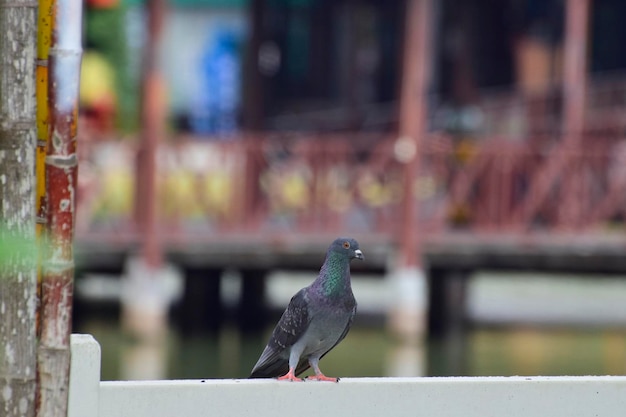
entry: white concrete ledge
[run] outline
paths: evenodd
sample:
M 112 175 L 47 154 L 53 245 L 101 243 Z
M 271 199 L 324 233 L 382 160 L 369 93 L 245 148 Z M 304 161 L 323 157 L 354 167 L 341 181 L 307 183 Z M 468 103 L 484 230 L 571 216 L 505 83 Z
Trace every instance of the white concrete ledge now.
M 97 416 L 97 408 L 99 403 L 101 360 L 101 351 L 100 346 L 96 340 L 90 335 L 78 334 L 71 334 L 71 358 L 70 381 L 68 412 L 68 417 L 80 417 Z
M 172 417 L 195 416 L 236 416 L 275 417 L 279 415 L 316 416 L 425 416 L 432 417 L 447 416 L 480 417 L 498 416 L 517 417 L 539 416 L 560 417 L 585 416 L 622 417 L 626 411 L 626 376 L 590 376 L 586 377 L 468 377 L 446 378 L 345 378 L 338 383 L 314 382 L 293 383 L 270 380 L 199 380 L 100 382 L 97 395 L 99 407 L 92 403 L 93 413 L 79 415 L 99 417 Z M 80 384 L 80 380 L 72 380 L 70 393 Z M 81 379 L 80 373 L 72 372 L 73 378 Z

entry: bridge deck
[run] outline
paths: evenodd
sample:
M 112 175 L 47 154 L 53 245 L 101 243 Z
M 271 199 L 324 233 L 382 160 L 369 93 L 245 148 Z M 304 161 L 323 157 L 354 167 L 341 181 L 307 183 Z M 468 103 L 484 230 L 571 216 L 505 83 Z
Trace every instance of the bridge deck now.
M 626 272 L 626 236 L 616 235 L 601 235 L 597 236 L 564 234 L 560 235 L 479 235 L 456 234 L 425 236 L 423 251 L 427 267 L 469 270 L 476 269 L 532 269 L 580 272 L 590 271 L 615 273 Z M 334 236 L 324 235 L 265 236 L 232 234 L 195 240 L 169 240 L 164 249 L 167 259 L 183 268 L 243 268 L 274 269 L 319 269 L 327 246 Z M 129 238 L 115 241 L 79 239 L 76 247 L 78 268 L 85 270 L 110 270 L 121 269 L 125 258 L 138 250 L 138 242 Z M 357 236 L 366 256 L 365 262 L 354 265 L 355 270 L 387 270 L 393 265 L 394 245 L 386 235 Z

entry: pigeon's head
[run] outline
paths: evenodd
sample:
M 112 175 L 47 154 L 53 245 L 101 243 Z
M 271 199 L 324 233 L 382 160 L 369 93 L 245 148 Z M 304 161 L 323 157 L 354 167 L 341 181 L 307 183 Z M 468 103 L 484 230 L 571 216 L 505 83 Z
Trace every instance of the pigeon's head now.
M 330 246 L 329 250 L 336 253 L 343 254 L 349 258 L 347 259 L 358 259 L 363 260 L 363 254 L 360 249 L 358 243 L 355 239 L 351 238 L 337 238 Z

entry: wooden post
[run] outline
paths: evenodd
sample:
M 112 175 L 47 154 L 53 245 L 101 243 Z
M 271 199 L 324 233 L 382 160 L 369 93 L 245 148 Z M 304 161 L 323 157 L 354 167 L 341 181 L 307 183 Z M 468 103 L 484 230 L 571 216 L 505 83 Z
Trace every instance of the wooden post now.
M 149 268 L 157 268 L 161 265 L 162 259 L 161 247 L 157 232 L 156 195 L 156 157 L 157 147 L 163 132 L 165 113 L 164 91 L 163 82 L 157 67 L 157 54 L 162 30 L 165 11 L 165 0 L 147 0 L 148 23 L 147 44 L 145 45 L 143 61 L 143 74 L 141 120 L 142 131 L 140 140 L 137 164 L 137 199 L 135 203 L 137 207 L 136 219 L 141 233 L 142 256 Z
M 532 191 L 520 205 L 512 217 L 516 219 L 519 229 L 528 229 L 531 225 L 532 221 L 538 210 L 548 197 L 556 181 L 562 179 L 561 205 L 562 209 L 559 213 L 559 221 L 562 226 L 573 226 L 579 221 L 581 212 L 580 200 L 577 201 L 576 195 L 581 185 L 579 179 L 574 175 L 568 177 L 564 170 L 573 163 L 571 157 L 572 151 L 581 150 L 585 108 L 587 48 L 589 13 L 590 0 L 567 0 L 565 12 L 565 33 L 563 89 L 562 139 L 560 143 L 552 149 L 551 157 L 533 174 L 528 188 Z
M 402 228 L 400 232 L 400 264 L 394 279 L 395 285 L 398 290 L 398 302 L 391 316 L 390 324 L 392 329 L 400 335 L 412 338 L 422 335 L 425 331 L 427 302 L 427 287 L 421 259 L 421 245 L 418 221 L 418 204 L 415 193 L 415 188 L 420 166 L 420 154 L 421 142 L 426 132 L 427 91 L 431 54 L 430 41 L 432 13 L 432 0 L 408 0 L 406 14 L 402 87 L 400 101 L 399 137 L 394 148 L 395 157 L 404 164 L 404 191 L 401 216 L 402 220 Z
M 47 214 L 47 239 L 43 260 L 40 314 L 41 322 L 41 333 L 38 354 L 38 391 L 37 416 L 65 416 L 67 412 L 70 358 L 70 345 L 74 268 L 73 241 L 75 218 L 75 201 L 77 186 L 77 164 L 76 144 L 80 72 L 82 52 L 82 0 L 58 0 L 53 11 L 53 27 L 49 57 L 49 80 L 48 87 L 49 109 L 49 138 L 45 162 Z
M 36 41 L 36 13 L 37 3 L 29 0 L 0 0 L 0 394 L 0 415 L 8 417 L 33 417 L 35 409 L 36 370 L 36 337 L 35 324 L 36 304 L 35 192 L 35 178 L 34 174 L 36 137 L 35 65 Z
M 247 49 L 246 64 L 244 70 L 245 94 L 243 106 L 243 127 L 248 134 L 244 136 L 241 146 L 240 157 L 244 158 L 242 185 L 238 197 L 239 204 L 235 207 L 235 216 L 239 224 L 247 228 L 254 222 L 254 211 L 259 199 L 258 185 L 259 169 L 257 162 L 257 157 L 261 147 L 258 142 L 262 139 L 259 134 L 263 129 L 264 111 L 264 77 L 260 70 L 259 62 L 261 50 L 263 43 L 263 18 L 266 6 L 266 0 L 250 0 L 249 12 L 250 32 Z
M 563 102 L 562 131 L 564 143 L 563 151 L 571 152 L 571 158 L 566 158 L 567 162 L 565 169 L 574 169 L 571 174 L 563 175 L 561 193 L 562 204 L 559 213 L 559 223 L 561 227 L 577 229 L 581 221 L 583 198 L 581 194 L 584 181 L 578 168 L 584 130 L 585 119 L 587 64 L 587 48 L 589 32 L 589 16 L 590 0 L 567 0 L 566 4 L 565 23 L 563 90 Z
M 587 53 L 589 17 L 589 0 L 567 0 L 566 5 L 564 55 L 563 94 L 563 109 L 562 130 L 569 142 L 576 143 L 580 141 L 584 125 L 586 83 L 587 73 Z
M 399 138 L 395 146 L 396 155 L 404 164 L 404 196 L 402 208 L 403 225 L 401 238 L 402 258 L 402 266 L 407 267 L 421 267 L 419 234 L 417 230 L 417 203 L 414 190 L 420 164 L 420 144 L 426 131 L 427 91 L 427 82 L 430 53 L 429 45 L 431 0 L 409 0 L 408 4 L 404 53 L 403 78 L 400 105 Z
M 136 223 L 139 229 L 141 247 L 139 257 L 131 259 L 127 262 L 123 280 L 124 288 L 122 296 L 122 322 L 125 330 L 146 341 L 159 341 L 166 333 L 168 312 L 173 295 L 168 289 L 167 281 L 180 279 L 174 269 L 164 264 L 161 243 L 158 227 L 157 188 L 157 151 L 163 135 L 166 115 L 165 86 L 158 67 L 158 51 L 166 10 L 166 0 L 147 0 L 147 40 L 144 48 L 141 111 L 141 136 L 137 158 L 137 165 L 135 207 Z
M 249 31 L 248 42 L 245 60 L 244 77 L 245 89 L 244 93 L 243 114 L 243 128 L 250 131 L 257 131 L 262 128 L 264 115 L 263 94 L 263 76 L 260 71 L 259 66 L 260 53 L 263 42 L 263 16 L 265 12 L 266 0 L 251 0 L 248 12 Z

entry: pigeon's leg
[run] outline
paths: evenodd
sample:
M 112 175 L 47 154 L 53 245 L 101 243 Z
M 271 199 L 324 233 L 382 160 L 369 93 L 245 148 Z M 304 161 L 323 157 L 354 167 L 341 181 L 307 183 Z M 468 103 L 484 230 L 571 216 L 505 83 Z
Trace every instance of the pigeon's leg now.
M 289 369 L 288 373 L 283 376 L 279 377 L 278 380 L 286 380 L 299 382 L 304 381 L 300 378 L 296 377 L 295 370 L 298 364 L 304 345 L 300 343 L 296 343 L 291 347 L 289 361 Z
M 318 364 L 319 360 L 319 358 L 315 358 L 311 357 L 310 359 L 309 357 L 309 363 L 313 369 L 316 375 L 307 377 L 307 380 L 327 381 L 330 382 L 338 382 L 339 378 L 325 376 L 321 371 Z

